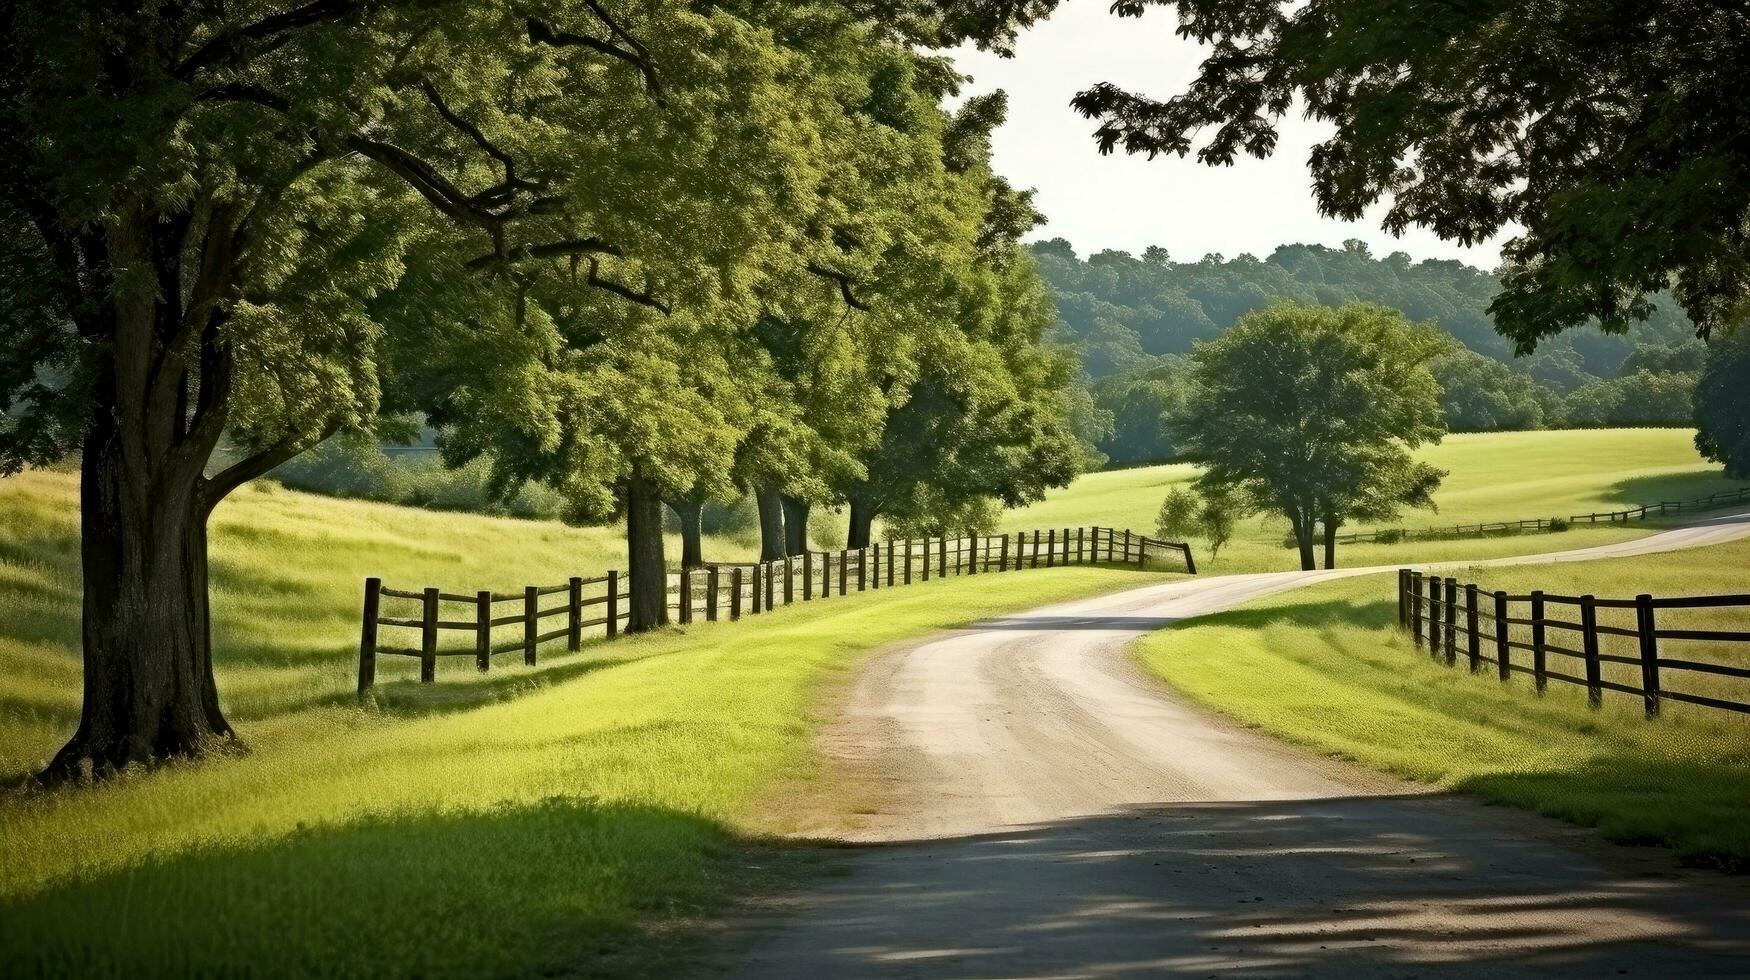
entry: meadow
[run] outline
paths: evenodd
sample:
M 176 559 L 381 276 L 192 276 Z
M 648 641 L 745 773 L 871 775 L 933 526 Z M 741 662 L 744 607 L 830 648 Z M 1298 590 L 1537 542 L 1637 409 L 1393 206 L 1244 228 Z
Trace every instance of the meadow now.
M 1466 670 L 1462 641 L 1457 667 L 1435 663 L 1396 623 L 1395 574 L 1363 576 L 1296 590 L 1170 629 L 1139 641 L 1138 653 L 1149 670 L 1196 701 L 1285 739 L 1439 789 L 1464 792 L 1597 828 L 1612 841 L 1668 845 L 1698 864 L 1750 871 L 1750 717 L 1667 701 L 1661 718 L 1646 720 L 1640 698 L 1606 691 L 1603 709 L 1589 710 L 1584 687 L 1553 682 L 1541 697 L 1525 675 L 1499 682 L 1490 666 L 1474 676 Z M 1489 589 L 1609 596 L 1718 594 L 1743 581 L 1720 573 L 1750 564 L 1750 540 L 1651 556 L 1571 563 L 1442 570 L 1442 574 Z M 1666 628 L 1750 630 L 1750 609 L 1661 613 Z M 1750 701 L 1750 681 L 1665 671 L 1666 688 Z M 1750 667 L 1750 645 L 1707 641 L 1663 654 Z M 1604 637 L 1603 652 L 1631 655 L 1626 638 Z M 1572 662 L 1551 655 L 1551 670 L 1578 673 Z
M 1440 445 L 1423 447 L 1416 455 L 1449 472 L 1435 496 L 1437 511 L 1413 510 L 1378 526 L 1418 528 L 1608 511 L 1663 499 L 1688 499 L 1747 484 L 1724 478 L 1718 465 L 1703 461 L 1694 449 L 1692 429 L 1615 429 L 1611 430 L 1567 430 L 1450 435 Z M 1006 512 L 1001 527 L 1005 531 L 1093 524 L 1152 531 L 1162 498 L 1175 486 L 1191 482 L 1199 471 L 1191 464 L 1173 464 L 1088 474 L 1067 488 L 1050 491 L 1042 502 Z M 1418 561 L 1466 560 L 1593 546 L 1645 535 L 1652 525 L 1577 527 L 1555 534 L 1338 546 L 1340 566 L 1385 564 L 1411 556 Z M 1295 568 L 1296 555 L 1282 543 L 1289 530 L 1285 519 L 1263 516 L 1242 522 L 1231 542 L 1212 560 L 1202 542 L 1194 541 L 1201 573 L 1227 573 Z M 1358 524 L 1344 531 L 1368 530 L 1375 525 Z
M 327 703 L 258 716 L 240 725 L 248 752 L 55 792 L 16 791 L 0 803 L 0 958 L 23 975 L 481 976 L 565 972 L 659 975 L 685 950 L 690 920 L 765 873 L 785 873 L 787 850 L 757 846 L 763 831 L 789 829 L 755 805 L 781 781 L 828 794 L 831 786 L 810 785 L 814 693 L 879 645 L 1056 600 L 1160 581 L 1159 572 L 1082 567 L 1021 575 L 939 579 L 906 589 L 818 600 L 736 623 L 715 622 L 587 647 L 533 671 L 513 668 L 473 681 L 384 683 L 368 706 Z M 239 670 L 234 664 L 219 678 L 223 697 Z

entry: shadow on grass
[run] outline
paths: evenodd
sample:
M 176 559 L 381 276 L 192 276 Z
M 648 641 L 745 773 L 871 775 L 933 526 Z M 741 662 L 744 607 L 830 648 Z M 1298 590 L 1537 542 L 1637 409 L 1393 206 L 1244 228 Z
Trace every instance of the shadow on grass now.
M 483 812 L 397 815 L 344 826 L 317 826 L 240 847 L 217 847 L 57 886 L 0 906 L 0 955 L 9 976 L 226 976 L 293 977 L 666 976 L 691 950 L 689 925 L 718 904 L 728 889 L 752 885 L 746 852 L 723 826 L 699 816 L 658 808 L 553 800 Z M 773 857 L 777 846 L 747 842 Z
M 1654 504 L 1665 501 L 1690 501 L 1723 491 L 1728 491 L 1750 486 L 1750 482 L 1726 479 L 1719 471 L 1710 473 L 1669 474 L 1629 478 L 1611 485 L 1604 495 L 1604 499 L 1620 503 L 1624 507 Z
M 1526 816 L 1451 797 L 1423 796 L 1141 806 L 1117 813 L 1018 827 L 998 833 L 855 850 L 844 856 L 850 872 L 820 883 L 785 903 L 789 914 L 753 923 L 743 936 L 738 977 L 1141 976 L 1593 977 L 1603 975 L 1738 975 L 1750 948 L 1750 890 L 1743 881 L 1656 866 L 1629 852 L 1551 843 L 1547 827 Z

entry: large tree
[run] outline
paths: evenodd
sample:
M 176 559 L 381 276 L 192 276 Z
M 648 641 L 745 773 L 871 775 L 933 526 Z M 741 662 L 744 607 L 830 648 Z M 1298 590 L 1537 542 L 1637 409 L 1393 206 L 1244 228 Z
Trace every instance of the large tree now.
M 1100 123 L 1095 136 L 1102 152 L 1189 155 L 1212 165 L 1229 165 L 1241 152 L 1262 158 L 1276 149 L 1279 120 L 1292 110 L 1331 124 L 1336 131 L 1310 154 L 1314 193 L 1324 214 L 1355 221 L 1383 200 L 1388 231 L 1423 225 L 1448 240 L 1477 243 L 1516 223 L 1524 229 L 1505 244 L 1503 289 L 1490 306 L 1497 328 L 1524 352 L 1562 330 L 1593 321 L 1612 333 L 1650 315 L 1653 295 L 1669 286 L 1703 336 L 1744 317 L 1750 297 L 1750 60 L 1750 6 L 1735 0 L 1558 0 L 1539 3 L 1425 3 L 1412 0 L 1119 0 L 1113 11 L 1134 17 L 1154 6 L 1177 6 L 1180 34 L 1211 46 L 1195 79 L 1183 92 L 1162 101 L 1103 82 L 1076 96 L 1075 107 Z
M 1169 418 L 1169 432 L 1186 457 L 1204 464 L 1200 485 L 1211 494 L 1226 495 L 1252 509 L 1275 512 L 1288 519 L 1304 570 L 1314 568 L 1316 535 L 1322 525 L 1327 567 L 1333 564 L 1335 531 L 1350 519 L 1384 519 L 1402 505 L 1427 506 L 1442 473 L 1413 459 L 1409 451 L 1426 442 L 1437 442 L 1445 431 L 1439 386 L 1428 366 L 1451 343 L 1429 326 L 1410 324 L 1395 312 L 1358 303 L 1336 308 L 1283 304 L 1247 315 L 1216 340 L 1196 347 L 1191 360 L 1191 388 L 1182 407 Z
M 363 0 L 150 5 L 22 0 L 6 7 L 0 99 L 0 235 L 7 243 L 3 313 L 11 334 L 0 363 L 0 470 L 77 455 L 81 459 L 84 694 L 80 728 L 44 774 L 56 778 L 197 751 L 230 735 L 213 680 L 207 609 L 205 521 L 226 493 L 336 430 L 370 428 L 392 367 L 423 356 L 411 338 L 464 333 L 485 363 L 458 361 L 389 396 L 463 414 L 507 401 L 524 402 L 544 424 L 525 428 L 539 450 L 600 430 L 562 431 L 550 387 L 465 385 L 491 369 L 578 356 L 643 364 L 632 383 L 663 384 L 660 343 L 623 351 L 668 311 L 745 292 L 763 248 L 794 249 L 792 213 L 807 206 L 815 187 L 809 133 L 787 95 L 814 69 L 767 26 L 724 9 L 661 1 L 611 6 L 600 0 L 466 3 Z M 657 458 L 618 469 L 629 493 L 688 468 Z M 227 436 L 240 447 L 235 462 L 209 473 L 215 447 Z M 612 470 L 624 456 L 603 450 L 591 472 Z M 636 394 L 654 409 L 669 409 L 656 389 Z

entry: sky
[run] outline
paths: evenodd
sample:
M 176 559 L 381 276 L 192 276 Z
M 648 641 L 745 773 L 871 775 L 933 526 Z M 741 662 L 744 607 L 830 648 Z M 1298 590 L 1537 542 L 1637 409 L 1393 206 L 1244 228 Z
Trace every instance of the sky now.
M 1415 227 L 1397 239 L 1379 227 L 1383 204 L 1366 221 L 1348 222 L 1319 216 L 1306 163 L 1309 149 L 1331 131 L 1329 125 L 1294 115 L 1282 121 L 1278 150 L 1267 161 L 1241 156 L 1231 168 L 1203 166 L 1192 157 L 1099 156 L 1091 135 L 1096 125 L 1069 108 L 1072 95 L 1102 80 L 1161 99 L 1178 93 L 1194 78 L 1203 46 L 1174 36 L 1177 19 L 1172 8 L 1155 8 L 1142 18 L 1119 18 L 1108 13 L 1109 0 L 1066 0 L 1049 21 L 1021 35 L 1013 60 L 966 49 L 953 52 L 960 72 L 974 76 L 962 96 L 1004 89 L 1011 100 L 1008 122 L 993 135 L 995 168 L 1017 186 L 1036 188 L 1035 203 L 1049 220 L 1031 239 L 1066 238 L 1084 256 L 1108 247 L 1138 253 L 1152 243 L 1166 247 L 1174 261 L 1193 261 L 1212 251 L 1230 258 L 1247 251 L 1262 259 L 1284 242 L 1339 246 L 1344 239 L 1360 238 L 1379 256 L 1402 250 L 1415 259 L 1450 258 L 1491 270 L 1498 263 L 1500 239 L 1467 249 Z

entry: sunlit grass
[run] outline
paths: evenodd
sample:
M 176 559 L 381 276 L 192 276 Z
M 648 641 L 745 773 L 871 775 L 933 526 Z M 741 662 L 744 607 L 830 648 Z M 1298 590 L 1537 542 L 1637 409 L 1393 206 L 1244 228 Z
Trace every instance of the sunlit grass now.
M 624 944 L 635 925 L 685 915 L 722 889 L 731 836 L 763 826 L 750 804 L 780 780 L 808 779 L 814 686 L 853 665 L 860 653 L 900 639 L 1053 600 L 1156 581 L 1160 576 L 1131 570 L 1078 568 L 935 581 L 889 592 L 836 597 L 747 619 L 596 645 L 535 672 L 517 668 L 455 684 L 385 684 L 375 708 L 325 706 L 261 717 L 245 728 L 249 753 L 122 779 L 110 786 L 21 795 L 0 805 L 0 958 L 36 970 L 94 975 L 146 968 L 156 973 L 210 973 L 467 976 L 578 967 L 607 955 L 646 956 L 650 944 Z M 93 922 L 126 923 L 126 928 L 92 930 Z
M 1449 472 L 1436 496 L 1439 511 L 1409 511 L 1385 526 L 1413 528 L 1601 512 L 1664 499 L 1688 499 L 1748 484 L 1723 478 L 1719 466 L 1700 459 L 1693 446 L 1693 431 L 1685 429 L 1612 429 L 1452 435 L 1417 455 Z M 1005 531 L 1093 524 L 1152 532 L 1161 500 L 1174 485 L 1191 481 L 1198 469 L 1186 463 L 1089 474 L 1065 489 L 1050 491 L 1043 502 L 1004 514 Z M 1649 533 L 1650 526 L 1578 527 L 1561 534 L 1339 547 L 1339 565 L 1350 566 L 1416 561 L 1462 560 L 1594 546 Z M 1282 519 L 1264 518 L 1245 522 L 1216 561 L 1198 548 L 1200 571 L 1218 573 L 1297 568 L 1297 553 L 1283 546 L 1288 527 Z M 1370 529 L 1361 523 L 1345 531 Z
M 1585 688 L 1552 682 L 1546 695 L 1536 696 L 1529 677 L 1517 675 L 1502 684 L 1487 663 L 1480 674 L 1468 673 L 1462 638 L 1457 668 L 1437 664 L 1396 627 L 1395 575 L 1367 576 L 1289 592 L 1146 638 L 1138 646 L 1144 664 L 1169 683 L 1199 701 L 1272 733 L 1419 782 L 1468 792 L 1599 828 L 1613 840 L 1668 843 L 1698 861 L 1750 867 L 1750 717 L 1668 702 L 1659 721 L 1644 720 L 1640 699 L 1606 691 L 1603 711 L 1588 710 Z M 1750 540 L 1711 548 L 1610 561 L 1461 570 L 1444 573 L 1489 588 L 1611 596 L 1708 594 L 1731 590 L 1721 571 L 1750 564 Z M 1667 672 L 1665 686 L 1750 700 L 1750 682 Z M 1702 661 L 1750 664 L 1750 649 L 1741 644 L 1695 644 L 1683 654 Z M 1711 614 L 1709 628 L 1750 630 L 1750 610 Z M 1579 675 L 1584 671 L 1567 660 L 1558 669 Z

